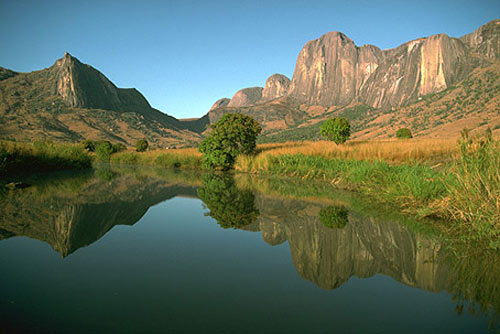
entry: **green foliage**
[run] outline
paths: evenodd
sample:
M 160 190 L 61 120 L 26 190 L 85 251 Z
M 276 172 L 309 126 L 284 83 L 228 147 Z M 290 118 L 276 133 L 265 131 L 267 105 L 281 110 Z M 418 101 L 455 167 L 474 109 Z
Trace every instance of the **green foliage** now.
M 491 131 L 487 132 L 485 137 L 471 139 L 467 131 L 462 131 L 463 138 L 460 144 L 461 154 L 455 165 L 454 170 L 456 181 L 447 185 L 449 192 L 446 203 L 446 208 L 451 214 L 453 218 L 465 221 L 467 225 L 481 235 L 490 235 L 497 236 L 490 242 L 493 248 L 500 249 L 500 158 L 500 142 L 492 139 Z
M 114 153 L 113 149 L 113 145 L 108 141 L 101 141 L 96 145 L 95 150 L 96 155 L 98 160 L 102 161 L 109 162 L 112 153 Z
M 412 134 L 410 130 L 411 129 L 405 128 L 399 128 L 396 133 L 396 137 L 400 139 L 407 139 L 412 138 Z
M 332 118 L 324 122 L 320 129 L 320 134 L 325 137 L 329 140 L 333 141 L 337 144 L 343 143 L 349 139 L 351 127 L 348 120 L 344 118 Z
M 240 228 L 248 225 L 254 222 L 260 213 L 255 206 L 255 195 L 249 190 L 239 190 L 236 186 L 232 175 L 222 174 L 205 174 L 202 178 L 203 186 L 197 190 L 199 197 L 210 211 L 205 215 L 212 216 L 222 228 Z
M 90 140 L 86 140 L 82 141 L 83 148 L 90 152 L 95 152 L 95 143 L 97 142 Z
M 136 142 L 136 151 L 139 152 L 145 152 L 147 149 L 149 145 L 148 141 L 145 139 L 141 139 Z
M 113 153 L 116 153 L 121 152 L 126 150 L 126 146 L 122 143 L 115 143 L 113 144 L 112 145 L 113 149 Z
M 192 169 L 196 169 L 200 168 L 201 164 L 201 157 L 194 155 L 185 154 L 165 153 L 166 154 L 161 154 L 156 157 L 153 162 L 155 166 L 166 168 L 175 168 Z
M 344 206 L 327 206 L 329 207 L 322 208 L 319 213 L 318 217 L 320 222 L 325 226 L 329 228 L 336 228 L 340 229 L 344 228 L 348 221 L 348 209 Z
M 199 150 L 203 155 L 203 163 L 206 168 L 219 168 L 225 170 L 231 168 L 236 158 L 240 154 L 253 154 L 255 150 L 257 137 L 262 130 L 258 122 L 248 116 L 237 113 L 225 113 L 217 123 L 212 125 L 212 130 L 208 137 L 200 143 Z
M 69 169 L 81 169 L 90 167 L 92 160 L 88 154 L 80 145 L 64 144 L 57 144 L 47 141 L 36 141 L 31 145 L 0 142 L 0 179 L 16 175 L 20 175 L 41 172 Z

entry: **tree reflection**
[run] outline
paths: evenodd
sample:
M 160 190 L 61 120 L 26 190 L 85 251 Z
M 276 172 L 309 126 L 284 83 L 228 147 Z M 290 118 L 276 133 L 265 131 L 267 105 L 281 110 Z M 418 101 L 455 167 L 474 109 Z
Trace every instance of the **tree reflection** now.
M 321 223 L 325 226 L 329 228 L 336 228 L 341 229 L 345 227 L 348 222 L 348 209 L 344 206 L 333 206 L 333 205 L 321 209 L 318 217 Z
M 215 219 L 222 228 L 240 228 L 248 225 L 254 222 L 260 213 L 255 206 L 255 196 L 251 191 L 247 190 L 238 189 L 235 184 L 233 177 L 227 174 L 205 174 L 202 178 L 202 187 L 198 189 L 198 196 L 205 204 L 209 211 L 205 214 Z

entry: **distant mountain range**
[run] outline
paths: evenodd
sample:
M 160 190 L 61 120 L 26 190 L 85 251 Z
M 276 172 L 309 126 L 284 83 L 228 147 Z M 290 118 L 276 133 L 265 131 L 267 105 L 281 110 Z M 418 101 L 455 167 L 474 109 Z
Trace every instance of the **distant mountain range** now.
M 41 138 L 65 141 L 78 141 L 84 139 L 107 139 L 133 145 L 137 139 L 147 138 L 156 147 L 194 145 L 200 140 L 209 123 L 213 123 L 226 112 L 240 112 L 250 115 L 260 122 L 264 130 L 261 141 L 274 141 L 312 139 L 318 138 L 320 124 L 329 117 L 340 116 L 348 118 L 352 122 L 355 138 L 391 137 L 399 127 L 408 127 L 419 136 L 456 137 L 462 128 L 482 130 L 489 126 L 500 134 L 500 20 L 495 20 L 460 38 L 453 38 L 443 34 L 413 40 L 393 49 L 382 50 L 372 45 L 356 46 L 353 41 L 340 32 L 330 32 L 306 44 L 299 54 L 292 80 L 281 74 L 274 74 L 266 80 L 264 87 L 252 87 L 239 90 L 231 99 L 223 98 L 216 101 L 206 115 L 200 119 L 180 120 L 152 108 L 142 94 L 135 89 L 118 88 L 101 73 L 67 53 L 50 68 L 30 73 L 19 73 L 0 67 L 0 139 L 27 140 Z

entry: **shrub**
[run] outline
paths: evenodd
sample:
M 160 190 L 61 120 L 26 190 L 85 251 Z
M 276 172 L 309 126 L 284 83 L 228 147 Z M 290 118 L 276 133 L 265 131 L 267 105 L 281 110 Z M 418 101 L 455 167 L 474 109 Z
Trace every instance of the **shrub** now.
M 320 210 L 318 218 L 323 225 L 329 228 L 344 228 L 348 221 L 348 211 L 345 206 L 328 206 Z
M 112 144 L 113 152 L 114 153 L 122 152 L 122 151 L 126 150 L 126 146 L 122 143 L 114 143 L 116 144 Z
M 333 141 L 337 144 L 343 143 L 349 139 L 351 127 L 347 119 L 343 118 L 332 118 L 324 122 L 320 129 L 320 134 L 325 137 L 329 140 Z
M 102 141 L 97 144 L 95 148 L 95 152 L 98 160 L 105 161 L 109 161 L 112 153 L 113 153 L 113 148 L 112 144 L 108 141 Z
M 139 152 L 145 152 L 147 149 L 149 145 L 148 141 L 146 139 L 142 139 L 136 142 L 136 151 Z
M 90 152 L 95 152 L 95 142 L 91 140 L 86 140 L 82 141 L 83 148 Z
M 253 154 L 255 151 L 257 135 L 263 130 L 257 122 L 251 117 L 238 113 L 225 113 L 219 121 L 212 125 L 212 130 L 208 137 L 200 143 L 199 150 L 203 155 L 203 163 L 205 167 L 212 168 L 220 168 L 225 170 L 231 168 L 236 158 L 240 154 Z
M 397 138 L 402 139 L 407 139 L 412 138 L 412 134 L 410 130 L 407 128 L 402 128 L 398 130 L 397 129 L 396 136 Z

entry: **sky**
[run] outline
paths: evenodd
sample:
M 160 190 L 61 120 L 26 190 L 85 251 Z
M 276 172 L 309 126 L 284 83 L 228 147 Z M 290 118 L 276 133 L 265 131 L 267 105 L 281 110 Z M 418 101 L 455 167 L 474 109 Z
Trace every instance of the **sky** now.
M 270 75 L 280 73 L 292 78 L 297 57 L 304 44 L 330 31 L 342 31 L 358 45 L 373 44 L 385 50 L 417 38 L 442 33 L 457 37 L 470 33 L 491 20 L 500 18 L 500 0 L 367 1 L 255 0 L 250 1 L 184 0 L 175 1 L 39 0 L 0 0 L 0 66 L 21 72 L 28 72 L 49 67 L 67 51 L 81 61 L 99 70 L 120 88 L 136 88 L 146 97 L 152 106 L 177 118 L 202 117 L 217 99 L 230 96 L 244 87 L 263 86 Z

